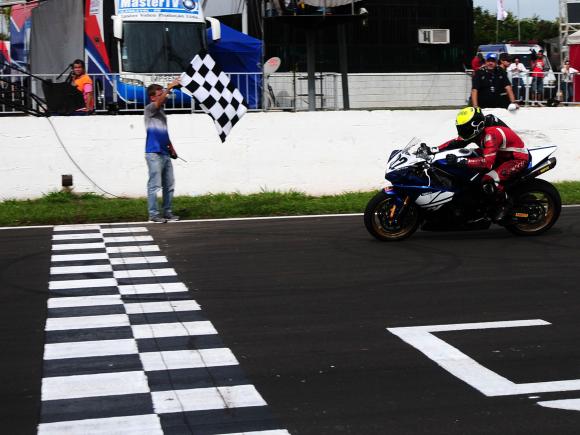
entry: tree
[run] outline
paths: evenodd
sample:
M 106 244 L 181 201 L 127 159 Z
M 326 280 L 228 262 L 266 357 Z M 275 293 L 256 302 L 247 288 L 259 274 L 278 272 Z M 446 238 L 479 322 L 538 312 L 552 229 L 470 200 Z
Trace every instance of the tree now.
M 518 39 L 518 26 L 517 19 L 510 11 L 505 21 L 497 21 L 496 15 L 477 6 L 474 10 L 474 52 L 478 45 L 501 42 L 514 41 Z M 532 17 L 520 20 L 521 41 L 535 41 L 541 45 L 544 40 L 558 36 L 559 32 L 559 24 L 558 20 L 552 21 L 542 20 L 536 15 Z M 496 34 L 499 28 L 499 35 Z
M 0 7 L 0 20 L 5 26 L 7 30 L 10 22 L 10 15 L 11 7 L 6 6 L 8 7 Z M 9 40 L 9 35 L 4 33 L 0 32 L 0 40 Z M 4 28 L 4 26 L 0 26 L 0 29 Z

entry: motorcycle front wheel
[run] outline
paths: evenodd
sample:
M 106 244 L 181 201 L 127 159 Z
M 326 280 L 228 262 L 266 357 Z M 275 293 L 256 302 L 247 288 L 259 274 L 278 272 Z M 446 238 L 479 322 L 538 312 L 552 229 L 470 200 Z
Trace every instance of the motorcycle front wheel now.
M 533 179 L 516 188 L 511 194 L 513 201 L 513 209 L 515 212 L 522 211 L 529 216 L 525 221 L 505 225 L 505 228 L 513 234 L 526 236 L 535 235 L 539 235 L 550 229 L 555 223 L 559 217 L 562 207 L 560 194 L 555 187 L 545 180 L 539 179 Z
M 391 195 L 387 195 L 384 191 L 380 191 L 370 200 L 366 207 L 364 215 L 364 222 L 367 229 L 372 236 L 381 241 L 397 241 L 402 240 L 410 236 L 416 231 L 420 223 L 419 207 L 413 202 L 409 201 L 405 204 L 398 204 L 395 197 Z

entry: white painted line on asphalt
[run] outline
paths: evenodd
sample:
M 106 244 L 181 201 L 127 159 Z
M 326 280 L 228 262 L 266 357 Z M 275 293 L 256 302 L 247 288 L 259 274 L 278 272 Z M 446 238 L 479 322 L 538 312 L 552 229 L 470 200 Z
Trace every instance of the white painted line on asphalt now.
M 450 373 L 487 396 L 501 396 L 548 392 L 554 392 L 580 390 L 580 379 L 531 383 L 516 384 L 483 366 L 451 345 L 433 335 L 433 332 L 521 327 L 550 325 L 550 323 L 540 319 L 527 320 L 496 322 L 470 323 L 451 325 L 438 325 L 392 328 L 386 329 L 420 351 Z
M 111 265 L 86 265 L 82 266 L 73 266 L 51 267 L 50 272 L 51 275 L 70 274 L 93 273 L 112 272 L 113 270 Z
M 146 232 L 148 231 L 146 227 L 128 227 L 126 228 L 101 228 L 101 233 L 103 234 L 118 233 L 118 234 L 123 233 L 129 233 Z
M 115 243 L 138 242 L 146 242 L 153 241 L 153 237 L 149 235 L 145 236 L 119 236 L 115 237 L 111 236 L 104 236 L 104 239 L 106 243 Z
M 463 330 L 494 329 L 499 328 L 527 327 L 530 326 L 543 326 L 550 325 L 550 323 L 540 319 L 534 319 L 532 320 L 500 321 L 490 322 L 468 323 L 435 325 L 419 326 L 395 328 L 386 328 L 391 332 L 398 335 L 395 331 L 400 331 L 406 334 L 414 332 L 429 332 L 427 333 Z
M 146 372 L 151 371 L 199 368 L 238 365 L 238 361 L 229 348 L 215 348 L 213 349 L 187 350 L 155 352 L 147 352 L 139 354 L 143 367 Z
M 45 330 L 48 331 L 66 330 L 87 329 L 114 327 L 121 327 L 130 325 L 129 319 L 127 314 L 110 314 L 112 315 L 89 316 L 70 317 L 60 318 L 47 318 Z
M 75 224 L 71 225 L 59 225 L 53 226 L 55 232 L 56 231 L 63 231 L 84 230 L 99 230 L 100 228 L 99 224 Z
M 217 334 L 217 332 L 210 321 L 197 321 L 195 322 L 167 323 L 159 324 L 130 325 L 135 339 L 153 338 L 172 337 L 182 336 L 211 335 Z
M 144 257 L 133 257 L 115 258 L 111 258 L 110 261 L 112 265 L 118 265 L 139 264 L 162 263 L 168 261 L 165 256 L 146 256 Z
M 108 287 L 117 285 L 117 281 L 113 278 L 101 278 L 99 279 L 89 279 L 73 280 L 51 281 L 49 283 L 49 290 L 74 289 L 84 288 L 99 287 Z
M 42 391 L 41 396 L 43 401 L 107 396 L 144 393 L 149 393 L 149 389 L 147 379 L 143 371 L 136 371 L 132 372 L 120 372 L 99 374 L 67 376 L 59 377 L 48 377 L 42 379 Z
M 258 406 L 266 406 L 266 403 L 257 391 L 253 385 L 242 385 L 238 386 L 209 388 L 203 388 L 184 390 L 152 392 L 153 403 L 155 412 L 160 414 L 167 413 L 195 411 L 230 408 Z
M 71 254 L 51 255 L 51 261 L 54 262 L 77 261 L 96 260 L 106 260 L 110 257 L 105 253 L 91 253 L 87 254 Z
M 69 244 L 52 244 L 52 251 L 71 250 L 81 250 L 98 249 L 105 248 L 104 242 L 94 242 L 96 243 L 91 243 Z
M 72 240 L 95 239 L 101 239 L 104 237 L 99 233 L 75 233 L 73 234 L 55 234 L 51 237 L 53 241 Z
M 147 302 L 125 303 L 124 306 L 127 314 L 157 313 L 172 312 L 195 311 L 201 310 L 201 308 L 194 300 L 182 300 L 178 301 Z
M 65 308 L 78 307 L 95 306 L 118 305 L 123 304 L 123 302 L 120 295 L 96 295 L 92 296 L 84 296 L 66 297 L 48 298 L 48 308 Z
M 158 414 L 150 414 L 148 415 L 141 415 L 79 420 L 48 423 L 43 423 L 38 426 L 38 435 L 88 434 L 98 434 L 149 435 L 163 435 L 163 432 Z
M 128 253 L 154 252 L 161 251 L 157 245 L 143 245 L 141 246 L 131 246 L 111 247 L 107 247 L 105 251 L 109 254 Z
M 177 275 L 176 271 L 172 268 L 164 268 L 160 269 L 146 269 L 126 270 L 114 271 L 113 274 L 116 279 L 141 278 L 158 277 L 175 276 Z
M 292 219 L 328 218 L 343 217 L 350 217 L 363 216 L 363 213 L 347 213 L 343 214 L 331 214 L 309 215 L 270 216 L 256 217 L 225 218 L 207 219 L 202 219 L 182 220 L 169 223 L 172 225 L 183 223 L 225 222 L 236 221 L 252 221 L 269 220 Z M 150 224 L 151 225 L 160 225 L 158 224 L 152 224 L 147 221 L 136 221 L 134 222 L 103 222 L 98 224 L 95 229 L 99 229 L 99 225 L 118 226 Z M 37 226 L 24 226 L 0 227 L 0 230 L 37 229 L 56 228 L 52 225 L 39 225 Z M 563 205 L 562 208 L 575 208 L 580 207 L 580 204 L 573 204 L 569 205 Z M 71 229 L 84 229 L 82 228 L 74 228 L 74 225 Z
M 118 287 L 121 295 L 136 295 L 143 294 L 166 293 L 187 292 L 188 290 L 184 283 L 179 282 L 174 283 L 167 283 L 147 284 L 125 285 L 119 285 Z
M 550 408 L 554 408 L 568 410 L 580 411 L 580 399 L 561 399 L 563 400 L 541 401 L 537 403 L 544 407 Z
M 138 354 L 138 350 L 135 339 L 120 339 L 118 340 L 105 340 L 59 343 L 49 343 L 45 344 L 44 359 L 47 360 L 77 358 L 94 357 L 114 355 Z

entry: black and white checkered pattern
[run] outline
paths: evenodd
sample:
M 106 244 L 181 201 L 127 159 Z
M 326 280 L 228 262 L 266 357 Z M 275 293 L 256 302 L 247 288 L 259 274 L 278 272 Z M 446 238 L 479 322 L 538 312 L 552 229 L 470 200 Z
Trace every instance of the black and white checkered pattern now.
M 39 435 L 86 434 L 162 435 L 185 434 L 222 434 L 289 435 L 288 431 L 280 428 L 261 395 L 246 378 L 234 354 L 224 344 L 213 325 L 205 315 L 145 227 L 129 225 L 86 225 L 58 226 L 54 228 L 45 339 Z
M 221 70 L 212 57 L 206 52 L 202 52 L 195 56 L 188 68 L 180 77 L 180 81 L 183 91 L 194 97 L 199 103 L 204 111 L 212 117 L 218 131 L 221 141 L 224 142 L 231 129 L 241 118 L 247 110 L 243 95 L 230 81 L 229 77 Z

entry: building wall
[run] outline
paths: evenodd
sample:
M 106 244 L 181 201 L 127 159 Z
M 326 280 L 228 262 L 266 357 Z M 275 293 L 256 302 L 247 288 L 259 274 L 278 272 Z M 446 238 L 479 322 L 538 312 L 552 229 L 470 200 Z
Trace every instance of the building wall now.
M 433 71 L 437 72 L 462 71 L 464 62 L 468 62 L 473 40 L 473 0 L 366 0 L 356 5 L 363 5 L 369 11 L 368 18 L 347 25 L 348 71 L 354 73 L 412 72 Z M 264 39 L 267 57 L 277 56 L 282 59 L 282 71 L 306 71 L 306 34 L 305 25 L 298 16 L 295 21 L 278 17 L 266 18 Z M 331 19 L 320 19 L 316 27 L 316 54 L 318 71 L 339 71 L 337 40 L 337 30 Z M 450 44 L 418 44 L 418 29 L 437 28 L 450 29 L 451 40 Z
M 169 128 L 172 141 L 181 157 L 187 161 L 175 160 L 176 194 L 187 195 L 226 192 L 254 193 L 264 191 L 300 191 L 315 195 L 379 189 L 383 185 L 386 160 L 392 150 L 405 144 L 413 137 L 423 138 L 428 144 L 439 144 L 456 135 L 454 121 L 456 110 L 388 110 L 366 111 L 248 113 L 235 127 L 225 143 L 220 142 L 210 118 L 202 114 L 168 116 Z M 147 173 L 144 152 L 145 133 L 142 115 L 121 116 L 61 117 L 48 118 L 22 117 L 0 117 L 1 146 L 2 154 L 9 157 L 0 161 L 0 200 L 33 198 L 61 188 L 61 175 L 73 174 L 75 191 L 103 193 L 100 188 L 119 196 L 145 197 Z M 580 135 L 580 108 L 564 107 L 560 108 L 523 108 L 514 115 L 502 109 L 493 111 L 520 134 L 528 146 L 558 144 L 558 165 L 542 177 L 551 180 L 580 180 L 578 165 L 580 154 L 577 139 Z M 50 122 L 56 129 L 69 155 L 58 140 Z
M 349 74 L 349 85 L 350 107 L 354 109 L 401 108 L 440 107 L 459 107 L 466 104 L 471 90 L 471 76 L 464 73 L 418 73 L 406 74 L 402 73 L 370 74 Z M 301 79 L 295 79 L 293 74 L 281 73 L 270 76 L 269 82 L 276 97 L 278 108 L 293 108 L 296 100 L 296 110 L 306 110 L 308 106 L 306 75 L 300 75 Z M 323 80 L 316 80 L 316 94 L 325 94 L 316 98 L 317 108 L 334 109 L 343 109 L 342 88 L 342 82 L 340 74 L 322 74 Z M 295 100 L 293 96 L 295 85 L 298 96 Z

